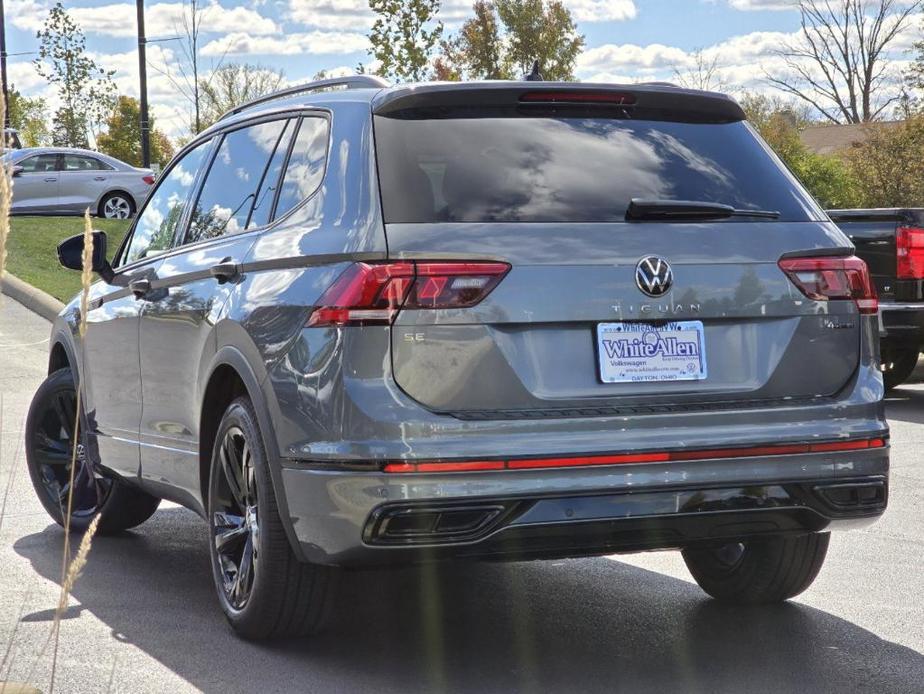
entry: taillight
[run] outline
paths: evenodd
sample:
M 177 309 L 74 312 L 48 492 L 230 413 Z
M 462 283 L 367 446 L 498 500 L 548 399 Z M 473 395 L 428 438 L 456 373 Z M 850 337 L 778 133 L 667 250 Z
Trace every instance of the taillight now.
M 849 299 L 855 301 L 860 314 L 875 314 L 878 309 L 878 299 L 865 262 L 856 256 L 840 257 L 784 258 L 779 261 L 779 266 L 806 297 L 818 301 Z
M 896 235 L 896 241 L 897 279 L 924 279 L 924 229 L 912 227 L 898 227 Z
M 155 177 L 152 175 L 147 175 L 142 177 L 143 182 L 147 184 L 148 185 L 153 185 L 155 181 Z
M 423 261 L 402 261 L 387 263 L 355 263 L 345 270 L 320 298 L 307 323 L 308 327 L 385 324 L 390 324 L 400 309 L 434 309 L 463 308 L 473 306 L 486 297 L 501 280 L 510 268 L 507 263 L 486 262 Z

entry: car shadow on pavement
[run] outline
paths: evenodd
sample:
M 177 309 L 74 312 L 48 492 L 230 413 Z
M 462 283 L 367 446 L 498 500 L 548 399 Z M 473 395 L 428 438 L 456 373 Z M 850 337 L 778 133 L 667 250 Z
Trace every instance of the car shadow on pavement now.
M 232 636 L 213 596 L 203 522 L 188 511 L 173 508 L 160 511 L 136 532 L 94 540 L 90 561 L 72 594 L 82 607 L 111 628 L 114 638 L 132 643 L 200 690 L 229 692 L 316 691 L 529 691 L 838 692 L 842 691 L 919 692 L 924 678 L 924 657 L 831 614 L 799 604 L 752 608 L 727 608 L 707 599 L 694 584 L 604 558 L 509 564 L 457 564 L 386 571 L 344 572 L 330 624 L 319 637 L 272 644 L 250 644 Z M 58 582 L 63 535 L 56 525 L 20 539 L 13 546 L 45 579 Z M 51 618 L 38 612 L 25 619 Z

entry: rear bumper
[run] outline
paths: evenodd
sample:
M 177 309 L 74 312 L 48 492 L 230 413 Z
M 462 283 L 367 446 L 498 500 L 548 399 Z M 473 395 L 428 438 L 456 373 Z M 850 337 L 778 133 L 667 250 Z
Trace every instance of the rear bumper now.
M 752 538 L 772 534 L 797 534 L 856 527 L 874 522 L 885 511 L 888 493 L 888 448 L 857 451 L 608 467 L 437 474 L 396 474 L 338 471 L 307 465 L 286 465 L 281 474 L 291 525 L 303 558 L 316 563 L 350 566 L 405 563 L 462 558 L 524 559 L 595 555 L 631 551 L 677 548 L 690 545 Z

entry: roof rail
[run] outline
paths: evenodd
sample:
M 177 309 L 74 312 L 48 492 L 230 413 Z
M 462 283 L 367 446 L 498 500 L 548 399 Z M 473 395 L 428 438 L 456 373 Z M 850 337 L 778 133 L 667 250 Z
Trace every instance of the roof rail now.
M 289 87 L 254 99 L 238 106 L 222 114 L 219 121 L 229 116 L 236 114 L 265 103 L 302 93 L 321 91 L 342 86 L 347 89 L 374 88 L 382 88 L 391 86 L 389 82 L 383 78 L 375 75 L 360 74 L 341 77 L 322 79 Z

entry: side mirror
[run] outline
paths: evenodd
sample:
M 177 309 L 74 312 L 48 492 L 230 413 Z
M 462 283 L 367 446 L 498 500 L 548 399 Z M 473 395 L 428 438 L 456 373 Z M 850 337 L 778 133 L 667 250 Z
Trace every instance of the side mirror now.
M 24 171 L 24 167 L 20 165 L 14 165 L 11 170 L 12 171 L 12 175 L 13 177 L 17 177 L 21 175 Z
M 60 264 L 66 268 L 79 271 L 83 269 L 84 235 L 80 234 L 64 240 L 57 247 L 57 253 Z M 105 233 L 100 231 L 93 231 L 93 240 L 92 270 L 100 275 L 105 282 L 111 283 L 114 273 L 107 259 L 107 237 Z

